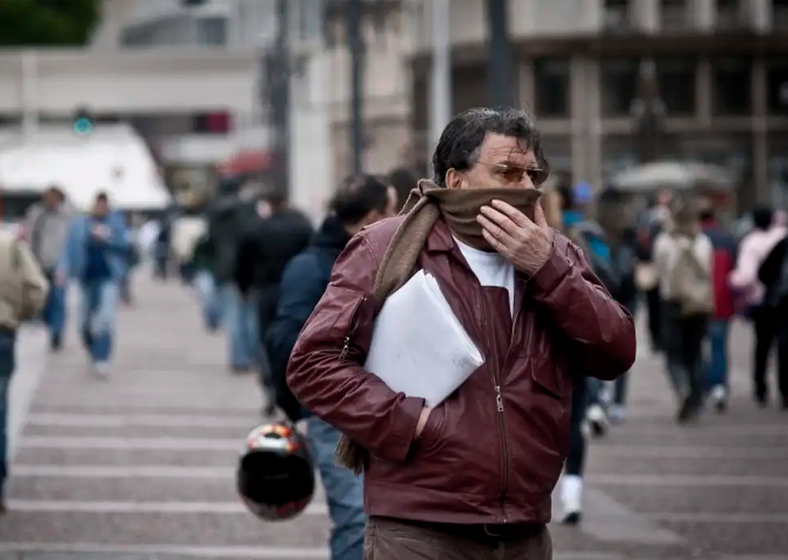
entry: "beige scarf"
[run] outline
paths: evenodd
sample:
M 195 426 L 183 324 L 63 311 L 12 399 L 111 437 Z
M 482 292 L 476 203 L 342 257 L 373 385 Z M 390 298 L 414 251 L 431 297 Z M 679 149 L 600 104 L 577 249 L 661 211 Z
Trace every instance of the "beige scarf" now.
M 373 296 L 376 315 L 381 308 L 387 297 L 398 289 L 408 280 L 429 235 L 437 219 L 442 216 L 453 234 L 469 245 L 482 250 L 492 251 L 482 235 L 482 229 L 476 219 L 482 206 L 489 205 L 495 198 L 508 203 L 533 220 L 535 205 L 541 193 L 534 189 L 498 188 L 454 189 L 442 188 L 430 180 L 422 180 L 411 193 L 400 214 L 406 215 L 386 249 L 376 275 Z M 336 456 L 339 463 L 360 474 L 368 461 L 368 451 L 343 434 L 337 447 Z

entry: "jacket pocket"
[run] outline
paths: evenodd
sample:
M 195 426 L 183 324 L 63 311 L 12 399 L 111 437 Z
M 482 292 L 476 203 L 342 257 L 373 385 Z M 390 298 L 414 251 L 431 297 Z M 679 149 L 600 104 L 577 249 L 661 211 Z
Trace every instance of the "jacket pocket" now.
M 535 385 L 536 390 L 540 390 L 552 396 L 563 400 L 567 399 L 571 395 L 572 387 L 572 382 L 567 372 L 566 364 L 557 363 L 552 356 L 540 357 L 532 357 L 529 362 L 531 377 Z
M 433 453 L 440 449 L 444 441 L 445 409 L 445 403 L 443 403 L 432 409 L 422 432 L 415 441 L 415 446 L 420 455 L 428 455 Z

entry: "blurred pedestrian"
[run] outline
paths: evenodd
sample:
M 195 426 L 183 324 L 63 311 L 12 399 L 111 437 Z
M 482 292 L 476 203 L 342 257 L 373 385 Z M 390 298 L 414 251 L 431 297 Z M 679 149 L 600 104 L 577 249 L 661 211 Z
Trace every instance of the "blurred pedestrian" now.
M 307 436 L 324 485 L 333 526 L 330 543 L 332 560 L 362 560 L 365 522 L 362 478 L 335 462 L 335 452 L 340 436 L 340 432 L 324 421 L 304 410 L 287 387 L 285 376 L 288 360 L 300 332 L 328 285 L 334 263 L 352 237 L 364 227 L 396 213 L 395 195 L 382 181 L 370 176 L 352 177 L 343 185 L 332 201 L 331 212 L 314 236 L 308 248 L 290 261 L 284 271 L 275 315 L 266 333 L 266 342 L 278 404 L 293 422 L 307 417 Z
M 275 399 L 269 361 L 263 345 L 263 337 L 275 313 L 279 297 L 282 274 L 288 262 L 308 246 L 313 233 L 313 228 L 308 218 L 300 211 L 289 206 L 286 195 L 282 190 L 274 190 L 266 196 L 267 210 L 247 232 L 240 242 L 236 271 L 236 283 L 243 294 L 252 294 L 257 305 L 257 321 L 261 337 L 259 341 L 259 363 L 260 383 L 267 401 L 265 407 L 268 414 L 273 414 Z
M 660 282 L 660 297 L 663 303 L 662 317 L 663 323 L 662 339 L 667 359 L 667 369 L 680 403 L 677 419 L 681 424 L 697 418 L 702 409 L 704 390 L 702 344 L 707 331 L 708 322 L 714 312 L 714 295 L 712 277 L 713 248 L 710 240 L 701 230 L 696 202 L 691 197 L 675 198 L 671 204 L 671 225 L 659 234 L 654 243 L 654 261 Z
M 194 247 L 189 267 L 194 271 L 193 284 L 199 296 L 205 327 L 210 332 L 214 332 L 219 329 L 221 321 L 221 304 L 219 300 L 214 273 L 215 259 L 215 251 L 213 243 L 207 230 L 198 240 Z
M 600 193 L 597 202 L 597 219 L 605 235 L 605 239 L 610 251 L 611 279 L 606 286 L 614 299 L 622 305 L 635 317 L 638 298 L 638 289 L 636 283 L 636 272 L 638 261 L 638 250 L 637 237 L 630 211 L 629 202 L 623 192 L 613 188 L 607 188 Z M 612 398 L 607 407 L 607 417 L 613 423 L 620 423 L 625 419 L 626 413 L 627 387 L 629 372 L 625 372 L 612 383 Z
M 407 168 L 401 167 L 391 171 L 388 176 L 388 184 L 393 187 L 397 198 L 396 204 L 398 209 L 403 207 L 407 201 L 410 194 L 413 189 L 417 188 L 418 184 L 418 180 L 415 174 Z
M 765 287 L 764 304 L 767 316 L 771 317 L 777 345 L 777 357 L 778 387 L 781 398 L 781 409 L 788 411 L 788 238 L 783 237 L 770 252 L 759 269 L 758 278 Z M 760 382 L 756 387 L 756 397 L 762 406 L 767 405 L 769 392 L 764 371 L 764 376 L 756 381 Z
M 240 373 L 251 372 L 258 363 L 260 342 L 257 305 L 252 293 L 242 292 L 237 283 L 237 268 L 240 242 L 261 218 L 261 208 L 262 185 L 247 181 L 242 177 L 225 178 L 220 182 L 217 199 L 213 201 L 208 210 L 209 234 L 213 249 L 213 270 L 221 301 L 223 323 L 228 339 L 229 366 L 233 372 Z
M 67 315 L 66 301 L 67 297 L 65 287 L 58 285 L 55 281 L 56 268 L 67 238 L 72 217 L 70 210 L 67 206 L 64 192 L 57 186 L 52 186 L 44 192 L 41 202 L 32 206 L 28 212 L 25 228 L 25 236 L 36 259 L 42 268 L 51 287 L 49 291 L 46 304 L 43 310 L 43 317 L 49 332 L 51 350 L 56 351 L 61 350 Z
M 76 218 L 71 226 L 68 239 L 58 266 L 56 282 L 63 287 L 69 278 L 79 282 L 82 294 L 81 309 L 81 330 L 83 342 L 90 357 L 94 373 L 102 377 L 109 375 L 109 367 L 112 351 L 120 283 L 127 271 L 128 263 L 129 238 L 125 222 L 119 213 L 111 211 L 108 195 L 102 192 L 96 196 L 90 214 Z
M 8 474 L 7 465 L 7 425 L 9 410 L 9 390 L 10 382 L 16 366 L 16 332 L 23 322 L 33 318 L 42 308 L 47 298 L 48 284 L 47 280 L 26 242 L 14 238 L 8 231 L 0 231 L 0 286 L 3 296 L 0 300 L 0 514 L 7 512 L 4 500 L 4 485 Z
M 758 277 L 759 269 L 777 244 L 788 236 L 788 229 L 776 220 L 776 213 L 766 206 L 753 210 L 754 228 L 743 239 L 740 245 L 735 269 L 729 277 L 730 285 L 743 294 L 747 307 L 747 313 L 753 324 L 755 343 L 753 355 L 753 396 L 760 407 L 766 404 L 768 396 L 766 377 L 768 358 L 776 336 L 776 320 L 772 306 L 765 300 L 766 288 Z
M 661 331 L 663 322 L 661 316 L 663 306 L 660 297 L 659 280 L 653 260 L 654 243 L 659 234 L 670 222 L 670 211 L 669 206 L 673 197 L 672 191 L 664 189 L 657 193 L 650 208 L 646 212 L 638 234 L 639 242 L 639 258 L 641 262 L 636 279 L 638 283 L 638 289 L 645 293 L 648 313 L 648 326 L 651 340 L 652 350 L 658 352 L 662 350 Z
M 565 235 L 583 250 L 593 271 L 610 293 L 614 293 L 617 289 L 618 280 L 612 262 L 611 250 L 604 230 L 598 222 L 588 219 L 581 208 L 589 203 L 585 200 L 579 203 L 576 197 L 577 191 L 570 187 L 568 183 L 560 183 L 556 189 L 561 203 L 562 230 Z M 609 421 L 602 395 L 604 386 L 601 380 L 589 377 L 586 382 L 585 409 L 584 417 L 594 437 L 602 437 L 608 432 Z
M 728 377 L 728 337 L 729 323 L 735 312 L 734 295 L 728 280 L 734 268 L 736 253 L 736 241 L 731 233 L 717 224 L 714 209 L 710 200 L 702 200 L 700 208 L 701 229 L 711 242 L 713 251 L 712 270 L 712 279 L 714 294 L 714 312 L 709 323 L 707 332 L 708 336 L 709 351 L 704 368 L 706 374 L 704 388 L 715 409 L 719 412 L 724 412 L 727 408 L 729 392 Z

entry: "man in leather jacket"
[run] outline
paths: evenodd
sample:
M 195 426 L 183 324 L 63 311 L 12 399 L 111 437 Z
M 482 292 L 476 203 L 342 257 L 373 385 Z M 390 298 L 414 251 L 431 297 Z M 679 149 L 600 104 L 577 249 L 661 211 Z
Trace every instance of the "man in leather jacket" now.
M 476 209 L 480 235 L 458 235 L 443 209 L 429 232 L 416 264 L 436 279 L 451 308 L 486 360 L 455 392 L 434 408 L 426 408 L 424 399 L 395 392 L 363 366 L 374 331 L 376 272 L 404 216 L 382 220 L 355 235 L 335 264 L 329 286 L 302 331 L 290 359 L 286 378 L 294 394 L 305 407 L 370 452 L 364 468 L 365 511 L 369 515 L 364 557 L 377 560 L 439 559 L 443 560 L 552 559 L 552 546 L 547 526 L 551 516 L 551 495 L 568 451 L 572 386 L 586 376 L 612 380 L 632 366 L 637 348 L 632 315 L 612 299 L 575 244 L 549 227 L 539 204 L 532 208 L 531 217 L 506 202 L 508 189 L 539 189 L 549 170 L 532 117 L 520 110 L 479 108 L 462 112 L 447 125 L 433 155 L 434 183 L 446 189 L 473 189 L 472 198 L 479 201 L 481 190 L 493 187 L 495 195 Z M 472 237 L 485 243 L 469 244 Z

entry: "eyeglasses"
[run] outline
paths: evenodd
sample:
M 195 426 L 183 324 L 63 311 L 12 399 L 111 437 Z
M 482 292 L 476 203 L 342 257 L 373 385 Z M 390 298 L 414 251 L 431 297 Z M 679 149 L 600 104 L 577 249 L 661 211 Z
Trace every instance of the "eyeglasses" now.
M 499 163 L 477 162 L 493 169 L 494 173 L 500 176 L 506 181 L 512 183 L 518 183 L 522 182 L 524 175 L 527 175 L 535 187 L 539 187 L 548 179 L 549 172 L 544 169 L 536 167 L 525 167 L 507 163 Z

